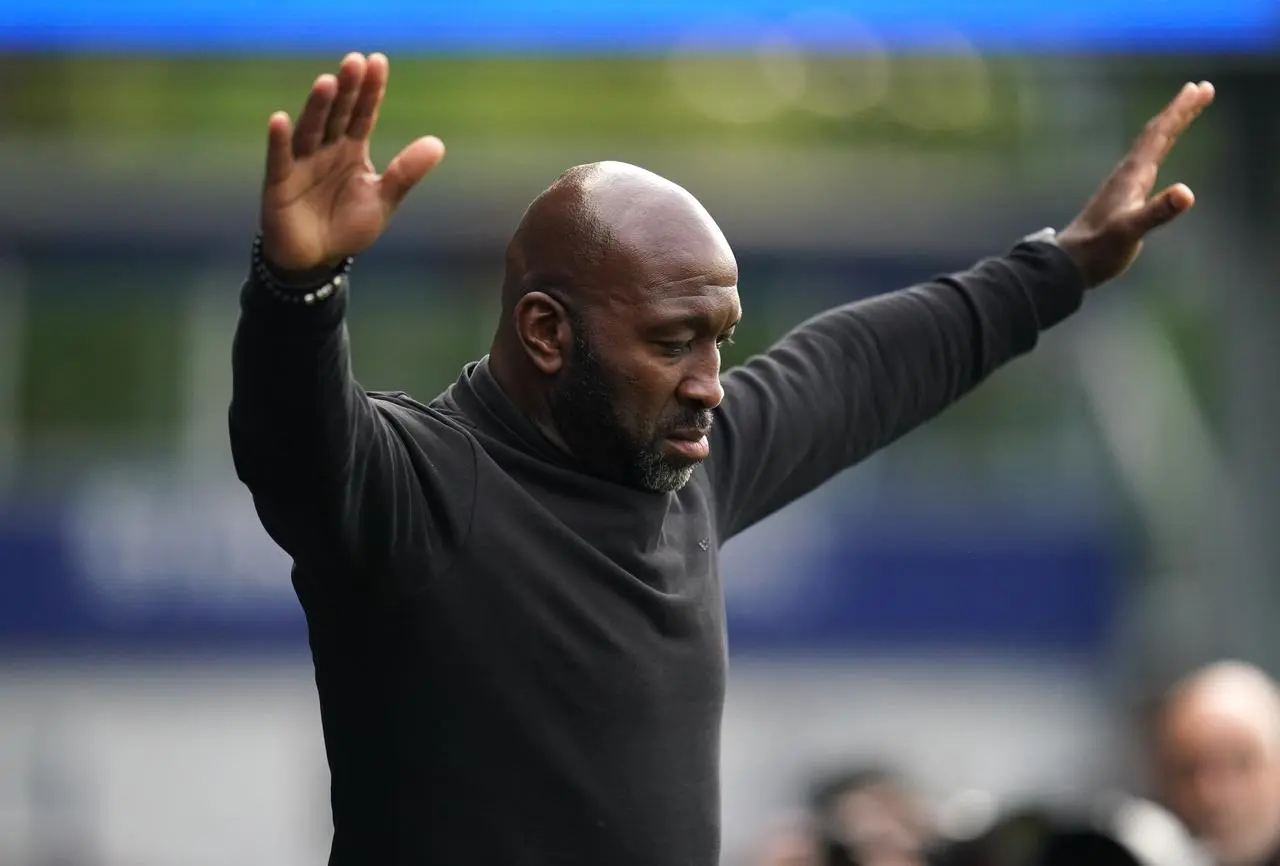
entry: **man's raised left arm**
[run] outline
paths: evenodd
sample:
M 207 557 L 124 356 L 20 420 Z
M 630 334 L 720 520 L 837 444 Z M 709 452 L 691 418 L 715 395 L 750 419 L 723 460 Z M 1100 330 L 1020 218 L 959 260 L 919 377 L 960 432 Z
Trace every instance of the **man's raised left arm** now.
M 1004 256 L 985 260 L 969 270 L 896 292 L 827 311 L 795 329 L 769 351 L 723 376 L 725 397 L 718 414 L 707 470 L 714 488 L 721 539 L 727 539 L 938 414 L 1007 362 L 1033 348 L 1042 332 L 1077 310 L 1086 291 L 1123 273 L 1138 256 L 1144 236 L 1190 209 L 1195 199 L 1186 185 L 1176 184 L 1153 196 L 1158 168 L 1180 134 L 1214 98 L 1211 84 L 1187 84 L 1173 101 L 1148 124 L 1131 149 L 1072 222 L 1060 234 L 1047 231 L 1025 239 Z

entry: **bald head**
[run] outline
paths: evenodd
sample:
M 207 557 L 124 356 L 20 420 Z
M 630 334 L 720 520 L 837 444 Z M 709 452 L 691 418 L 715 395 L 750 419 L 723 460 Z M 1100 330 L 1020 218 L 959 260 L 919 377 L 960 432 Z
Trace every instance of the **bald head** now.
M 1273 680 L 1261 669 L 1240 661 L 1224 661 L 1200 669 L 1182 680 L 1171 689 L 1166 704 L 1166 719 L 1175 722 L 1204 718 L 1227 720 L 1248 728 L 1270 749 L 1280 749 L 1280 691 Z
M 620 162 L 601 162 L 569 169 L 529 206 L 508 248 L 502 310 L 489 365 L 506 393 L 551 439 L 596 474 L 652 491 L 674 491 L 688 481 L 694 466 L 707 456 L 711 413 L 721 400 L 719 345 L 729 338 L 740 316 L 736 263 L 727 241 L 705 208 L 685 189 L 649 171 Z
M 1255 866 L 1280 847 L 1280 692 L 1269 675 L 1250 665 L 1235 661 L 1215 664 L 1195 672 L 1171 688 L 1161 714 L 1159 729 L 1159 757 L 1163 792 L 1171 807 L 1210 848 L 1223 866 Z
M 685 189 L 653 172 L 622 162 L 601 162 L 572 167 L 535 199 L 526 212 L 508 248 L 503 297 L 505 311 L 511 311 L 526 292 L 552 290 L 584 304 L 636 300 L 636 295 L 669 277 L 686 278 L 713 267 L 733 276 L 729 284 L 736 283 L 736 265 L 727 241 L 706 209 Z

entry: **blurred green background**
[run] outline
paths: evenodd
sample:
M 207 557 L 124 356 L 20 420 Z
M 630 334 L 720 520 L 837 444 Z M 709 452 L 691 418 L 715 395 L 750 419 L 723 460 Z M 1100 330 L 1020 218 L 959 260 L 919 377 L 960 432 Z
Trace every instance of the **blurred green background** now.
M 657 166 L 707 200 L 740 251 L 748 318 L 730 361 L 760 350 L 805 315 L 827 304 L 904 284 L 1000 250 L 1040 224 L 1063 225 L 1147 117 L 1161 106 L 1181 81 L 1171 61 L 1123 64 L 1071 58 L 789 56 L 443 56 L 394 58 L 392 83 L 375 142 L 375 161 L 383 162 L 412 137 L 429 132 L 446 140 L 450 157 L 417 193 L 388 241 L 361 262 L 355 331 L 360 376 L 371 385 L 434 393 L 486 345 L 504 240 L 531 196 L 574 162 L 615 157 Z M 260 176 L 265 116 L 278 108 L 295 111 L 311 80 L 335 58 L 36 56 L 0 60 L 4 149 L 32 164 L 7 197 L 21 283 L 42 288 L 22 295 L 19 379 L 10 407 L 22 453 L 40 454 L 40 444 L 145 434 L 150 448 L 177 443 L 191 381 L 186 361 L 212 271 L 233 282 L 254 223 L 252 200 Z M 1220 400 L 1219 321 L 1204 314 L 1198 274 L 1187 269 L 1174 241 L 1158 243 L 1125 290 L 1174 344 L 1201 401 Z M 939 432 L 957 436 L 1004 435 L 1013 423 L 1058 427 L 1071 398 L 1037 386 L 1039 372 L 1008 373 L 944 420 Z M 1209 184 L 1203 168 L 1230 158 L 1229 126 L 1210 120 L 1198 125 L 1171 160 L 1168 176 Z M 1080 78 L 1098 81 L 1102 94 L 1082 94 Z M 104 231 L 85 230 L 101 214 Z

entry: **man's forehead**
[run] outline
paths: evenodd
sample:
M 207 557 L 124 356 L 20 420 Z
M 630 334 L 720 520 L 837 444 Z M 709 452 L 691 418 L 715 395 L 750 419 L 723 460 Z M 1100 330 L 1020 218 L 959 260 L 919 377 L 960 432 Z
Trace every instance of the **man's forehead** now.
M 1166 719 L 1162 740 L 1165 748 L 1177 755 L 1190 748 L 1193 752 L 1204 749 L 1233 748 L 1247 743 L 1249 748 L 1256 748 L 1274 757 L 1280 757 L 1280 727 L 1275 716 L 1267 707 L 1235 703 L 1209 703 L 1189 702 L 1173 709 Z
M 691 278 L 685 281 L 645 287 L 633 286 L 628 290 L 615 296 L 613 306 L 618 312 L 628 314 L 646 322 L 691 319 L 723 319 L 728 317 L 735 321 L 742 314 L 736 284 L 716 284 L 701 278 Z

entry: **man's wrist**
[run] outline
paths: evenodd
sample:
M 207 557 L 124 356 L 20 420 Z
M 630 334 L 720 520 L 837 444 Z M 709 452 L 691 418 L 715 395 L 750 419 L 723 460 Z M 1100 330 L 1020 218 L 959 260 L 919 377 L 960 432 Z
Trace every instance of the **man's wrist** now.
M 1043 242 L 1057 245 L 1057 231 L 1051 227 L 1047 227 L 1026 236 L 1021 241 L 1027 243 Z
M 258 233 L 253 244 L 251 263 L 252 280 L 267 294 L 279 302 L 289 304 L 315 305 L 339 294 L 345 287 L 354 259 L 349 257 L 335 266 L 324 266 L 304 271 L 288 271 L 272 264 L 264 255 L 262 234 Z
M 1088 284 L 1079 266 L 1061 245 L 1056 230 L 1046 228 L 1023 237 L 1015 247 L 1012 255 L 1024 268 L 1022 280 L 1024 288 L 1035 309 L 1040 331 L 1049 328 L 1076 312 L 1081 305 Z
M 1040 243 L 1048 245 L 1055 251 L 1055 256 L 1070 263 L 1072 272 L 1078 279 L 1081 290 L 1086 291 L 1094 287 L 1077 258 L 1062 241 L 1059 232 L 1052 228 L 1046 228 L 1023 237 L 1021 243 Z
M 297 288 L 314 288 L 327 282 L 337 274 L 341 272 L 341 265 L 324 265 L 301 271 L 283 268 L 273 263 L 265 254 L 262 258 L 262 265 L 266 273 L 274 283 L 282 287 Z

